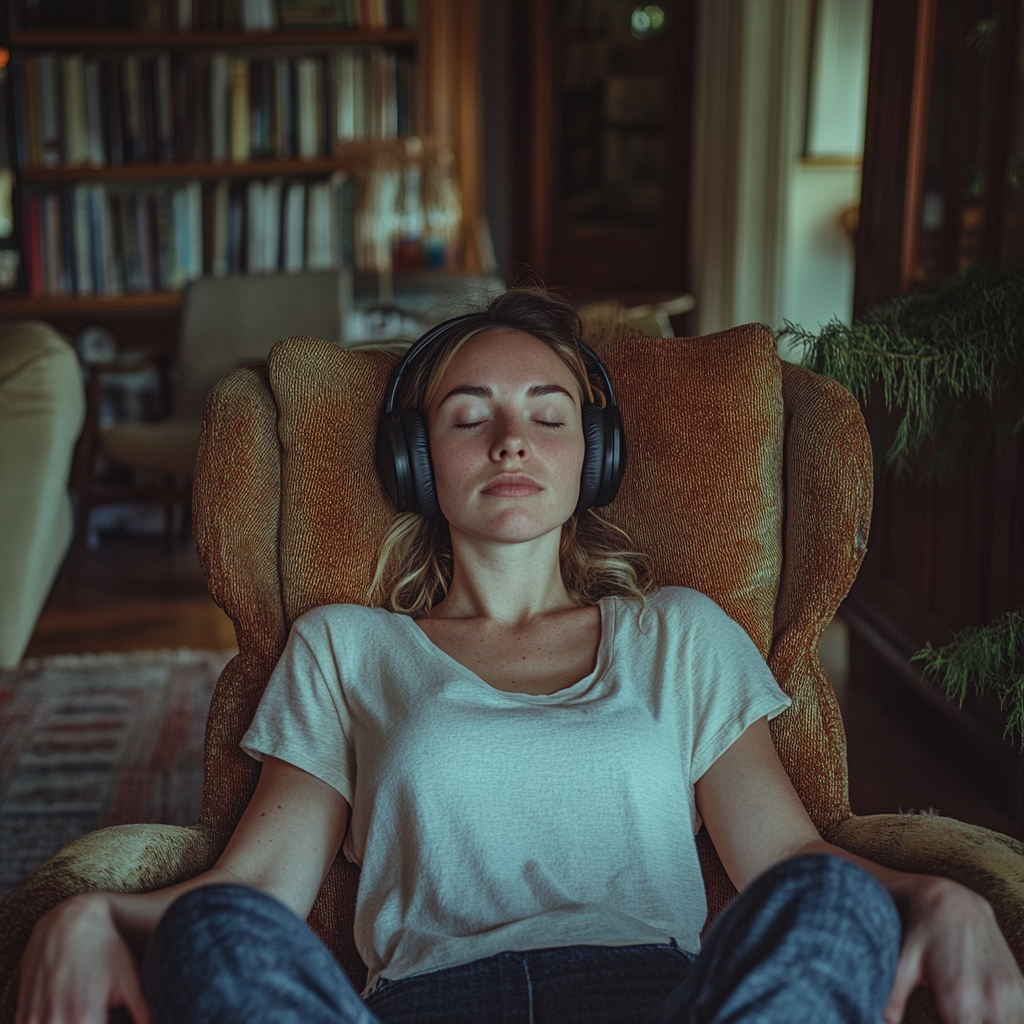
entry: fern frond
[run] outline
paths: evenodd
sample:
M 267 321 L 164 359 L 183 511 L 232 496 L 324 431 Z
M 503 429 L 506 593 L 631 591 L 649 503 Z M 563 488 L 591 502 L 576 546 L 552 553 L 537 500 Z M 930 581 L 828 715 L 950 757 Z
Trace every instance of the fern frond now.
M 879 384 L 892 435 L 884 461 L 904 473 L 914 464 L 924 476 L 951 462 L 951 454 L 963 455 L 972 445 L 978 449 L 1024 429 L 1024 265 L 994 266 L 973 265 L 949 281 L 890 300 L 850 327 L 835 319 L 814 333 L 787 320 L 778 335 L 804 351 L 803 365 L 839 381 L 865 403 Z
M 923 663 L 925 674 L 936 681 L 950 699 L 955 699 L 962 705 L 969 692 L 992 692 L 999 701 L 1001 708 L 1008 713 L 1004 738 L 1017 734 L 1024 750 L 1024 609 L 1008 612 L 987 626 L 969 628 L 955 634 L 951 642 L 936 649 L 929 643 L 910 660 Z

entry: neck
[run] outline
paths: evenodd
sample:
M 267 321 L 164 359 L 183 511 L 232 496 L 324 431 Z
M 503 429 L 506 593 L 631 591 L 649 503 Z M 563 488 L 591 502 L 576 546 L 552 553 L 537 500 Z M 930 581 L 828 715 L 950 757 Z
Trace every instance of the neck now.
M 452 529 L 453 579 L 447 595 L 432 611 L 432 617 L 457 618 L 481 617 L 509 625 L 522 624 L 537 615 L 577 606 L 566 588 L 561 577 L 559 554 L 561 527 L 534 540 L 517 544 L 498 544 L 479 540 Z

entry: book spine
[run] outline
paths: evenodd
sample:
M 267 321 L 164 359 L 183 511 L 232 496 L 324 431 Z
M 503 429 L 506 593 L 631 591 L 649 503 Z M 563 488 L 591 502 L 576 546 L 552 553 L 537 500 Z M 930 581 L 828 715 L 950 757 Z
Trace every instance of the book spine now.
M 249 62 L 247 58 L 233 58 L 230 63 L 231 133 L 230 140 L 231 144 L 230 155 L 232 162 L 241 163 L 248 162 L 250 158 L 250 141 Z
M 192 180 L 186 187 L 187 200 L 188 232 L 188 280 L 197 280 L 203 276 L 203 244 L 202 187 L 200 181 Z
M 266 272 L 275 273 L 280 269 L 281 237 L 283 182 L 281 178 L 275 178 L 266 183 L 264 190 L 265 209 L 264 214 L 264 246 L 263 265 Z
M 315 91 L 316 87 L 316 61 L 312 58 L 301 58 L 296 61 L 298 152 L 299 159 L 310 159 L 318 156 L 317 139 L 317 107 Z
M 247 183 L 246 196 L 246 211 L 248 226 L 246 269 L 249 274 L 258 274 L 263 272 L 263 248 L 264 244 L 263 231 L 263 184 L 258 180 L 251 180 Z
M 126 163 L 142 163 L 145 159 L 145 132 L 142 108 L 143 98 L 140 59 L 137 55 L 129 55 L 123 58 L 120 65 L 125 131 Z
M 84 62 L 83 73 L 88 163 L 95 168 L 103 166 L 107 163 L 104 141 L 104 135 L 100 65 L 99 60 L 91 59 Z
M 214 190 L 212 225 L 212 274 L 220 278 L 228 273 L 228 244 L 230 189 L 230 181 L 223 179 L 216 183 Z
M 78 294 L 74 231 L 75 221 L 72 189 L 64 188 L 60 194 L 61 240 L 62 250 L 61 257 L 64 294 L 74 295 Z
M 354 102 L 355 92 L 354 82 L 355 66 L 355 52 L 348 48 L 344 48 L 334 57 L 338 66 L 336 78 L 338 94 L 336 103 L 337 113 L 337 141 L 343 143 L 356 139 Z
M 30 165 L 32 161 L 29 128 L 29 113 L 28 94 L 26 76 L 26 67 L 24 59 L 19 57 L 13 62 L 12 73 L 15 125 L 16 155 L 19 166 L 24 167 Z
M 42 247 L 42 231 L 40 201 L 39 195 L 29 195 L 25 203 L 26 245 L 26 274 L 29 294 L 33 297 L 42 297 L 44 293 L 45 283 Z
M 114 166 L 123 165 L 125 161 L 124 122 L 122 104 L 121 66 L 117 60 L 106 59 L 101 64 L 102 93 L 105 103 L 105 115 L 102 119 L 105 129 L 105 141 L 110 164 Z
M 165 163 L 174 161 L 176 157 L 174 139 L 172 64 L 170 53 L 163 52 L 155 58 L 155 111 L 157 154 L 159 161 Z
M 140 291 L 153 291 L 155 284 L 152 260 L 149 198 L 145 192 L 138 190 L 130 196 L 133 207 L 133 224 L 135 235 L 135 246 L 138 257 L 138 276 Z
M 62 60 L 63 109 L 64 119 L 64 163 L 69 166 L 80 166 L 86 164 L 89 158 L 88 131 L 85 90 L 84 54 L 67 54 Z
M 56 56 L 51 53 L 38 54 L 37 63 L 39 78 L 39 98 L 41 133 L 42 164 L 46 166 L 56 166 L 61 163 L 62 155 L 58 86 L 58 65 Z
M 92 267 L 92 250 L 90 201 L 90 191 L 88 186 L 80 185 L 72 189 L 73 223 L 72 230 L 74 241 L 76 292 L 79 295 L 92 295 L 94 290 Z
M 284 269 L 289 273 L 300 273 L 304 266 L 306 186 L 304 182 L 298 181 L 292 183 L 287 190 L 284 221 L 284 246 L 285 250 Z
M 229 66 L 227 54 L 217 53 L 212 55 L 210 62 L 210 111 L 211 133 L 211 157 L 214 162 L 226 162 L 229 154 L 229 138 L 230 118 L 229 114 L 230 86 Z

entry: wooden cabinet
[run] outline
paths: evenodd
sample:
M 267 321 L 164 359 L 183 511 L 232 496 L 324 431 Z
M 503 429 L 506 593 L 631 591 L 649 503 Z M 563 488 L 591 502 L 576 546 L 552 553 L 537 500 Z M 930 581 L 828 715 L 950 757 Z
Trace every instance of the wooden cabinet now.
M 1024 99 L 1021 0 L 875 0 L 862 201 L 857 240 L 856 315 L 920 283 L 941 280 L 972 261 L 1024 255 Z M 957 629 L 987 623 L 1008 609 L 1024 607 L 1024 446 L 1020 439 L 997 446 L 958 470 L 947 483 L 901 481 L 886 472 L 876 482 L 875 505 L 867 556 L 843 613 L 851 628 L 851 676 L 896 706 L 977 784 L 1024 824 L 1024 783 L 1019 750 L 1000 739 L 1003 717 L 987 702 L 969 701 L 962 710 L 946 701 L 909 660 L 925 643 L 944 644 Z M 879 419 L 881 399 L 866 408 L 869 424 Z
M 530 42 L 533 73 L 530 128 L 531 162 L 528 262 L 546 284 L 568 288 L 577 297 L 609 292 L 618 294 L 683 291 L 689 283 L 688 243 L 689 149 L 695 4 L 688 0 L 665 0 L 658 6 L 616 0 L 532 0 Z

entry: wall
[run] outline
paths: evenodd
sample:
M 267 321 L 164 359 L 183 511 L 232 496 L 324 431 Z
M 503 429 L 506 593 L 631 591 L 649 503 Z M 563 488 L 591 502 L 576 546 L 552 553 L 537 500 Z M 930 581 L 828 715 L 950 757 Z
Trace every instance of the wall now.
M 785 318 L 811 328 L 835 315 L 848 321 L 852 312 L 854 248 L 838 217 L 859 196 L 870 0 L 702 0 L 699 26 L 694 158 L 694 280 L 699 330 L 705 333 L 756 320 L 778 328 Z

